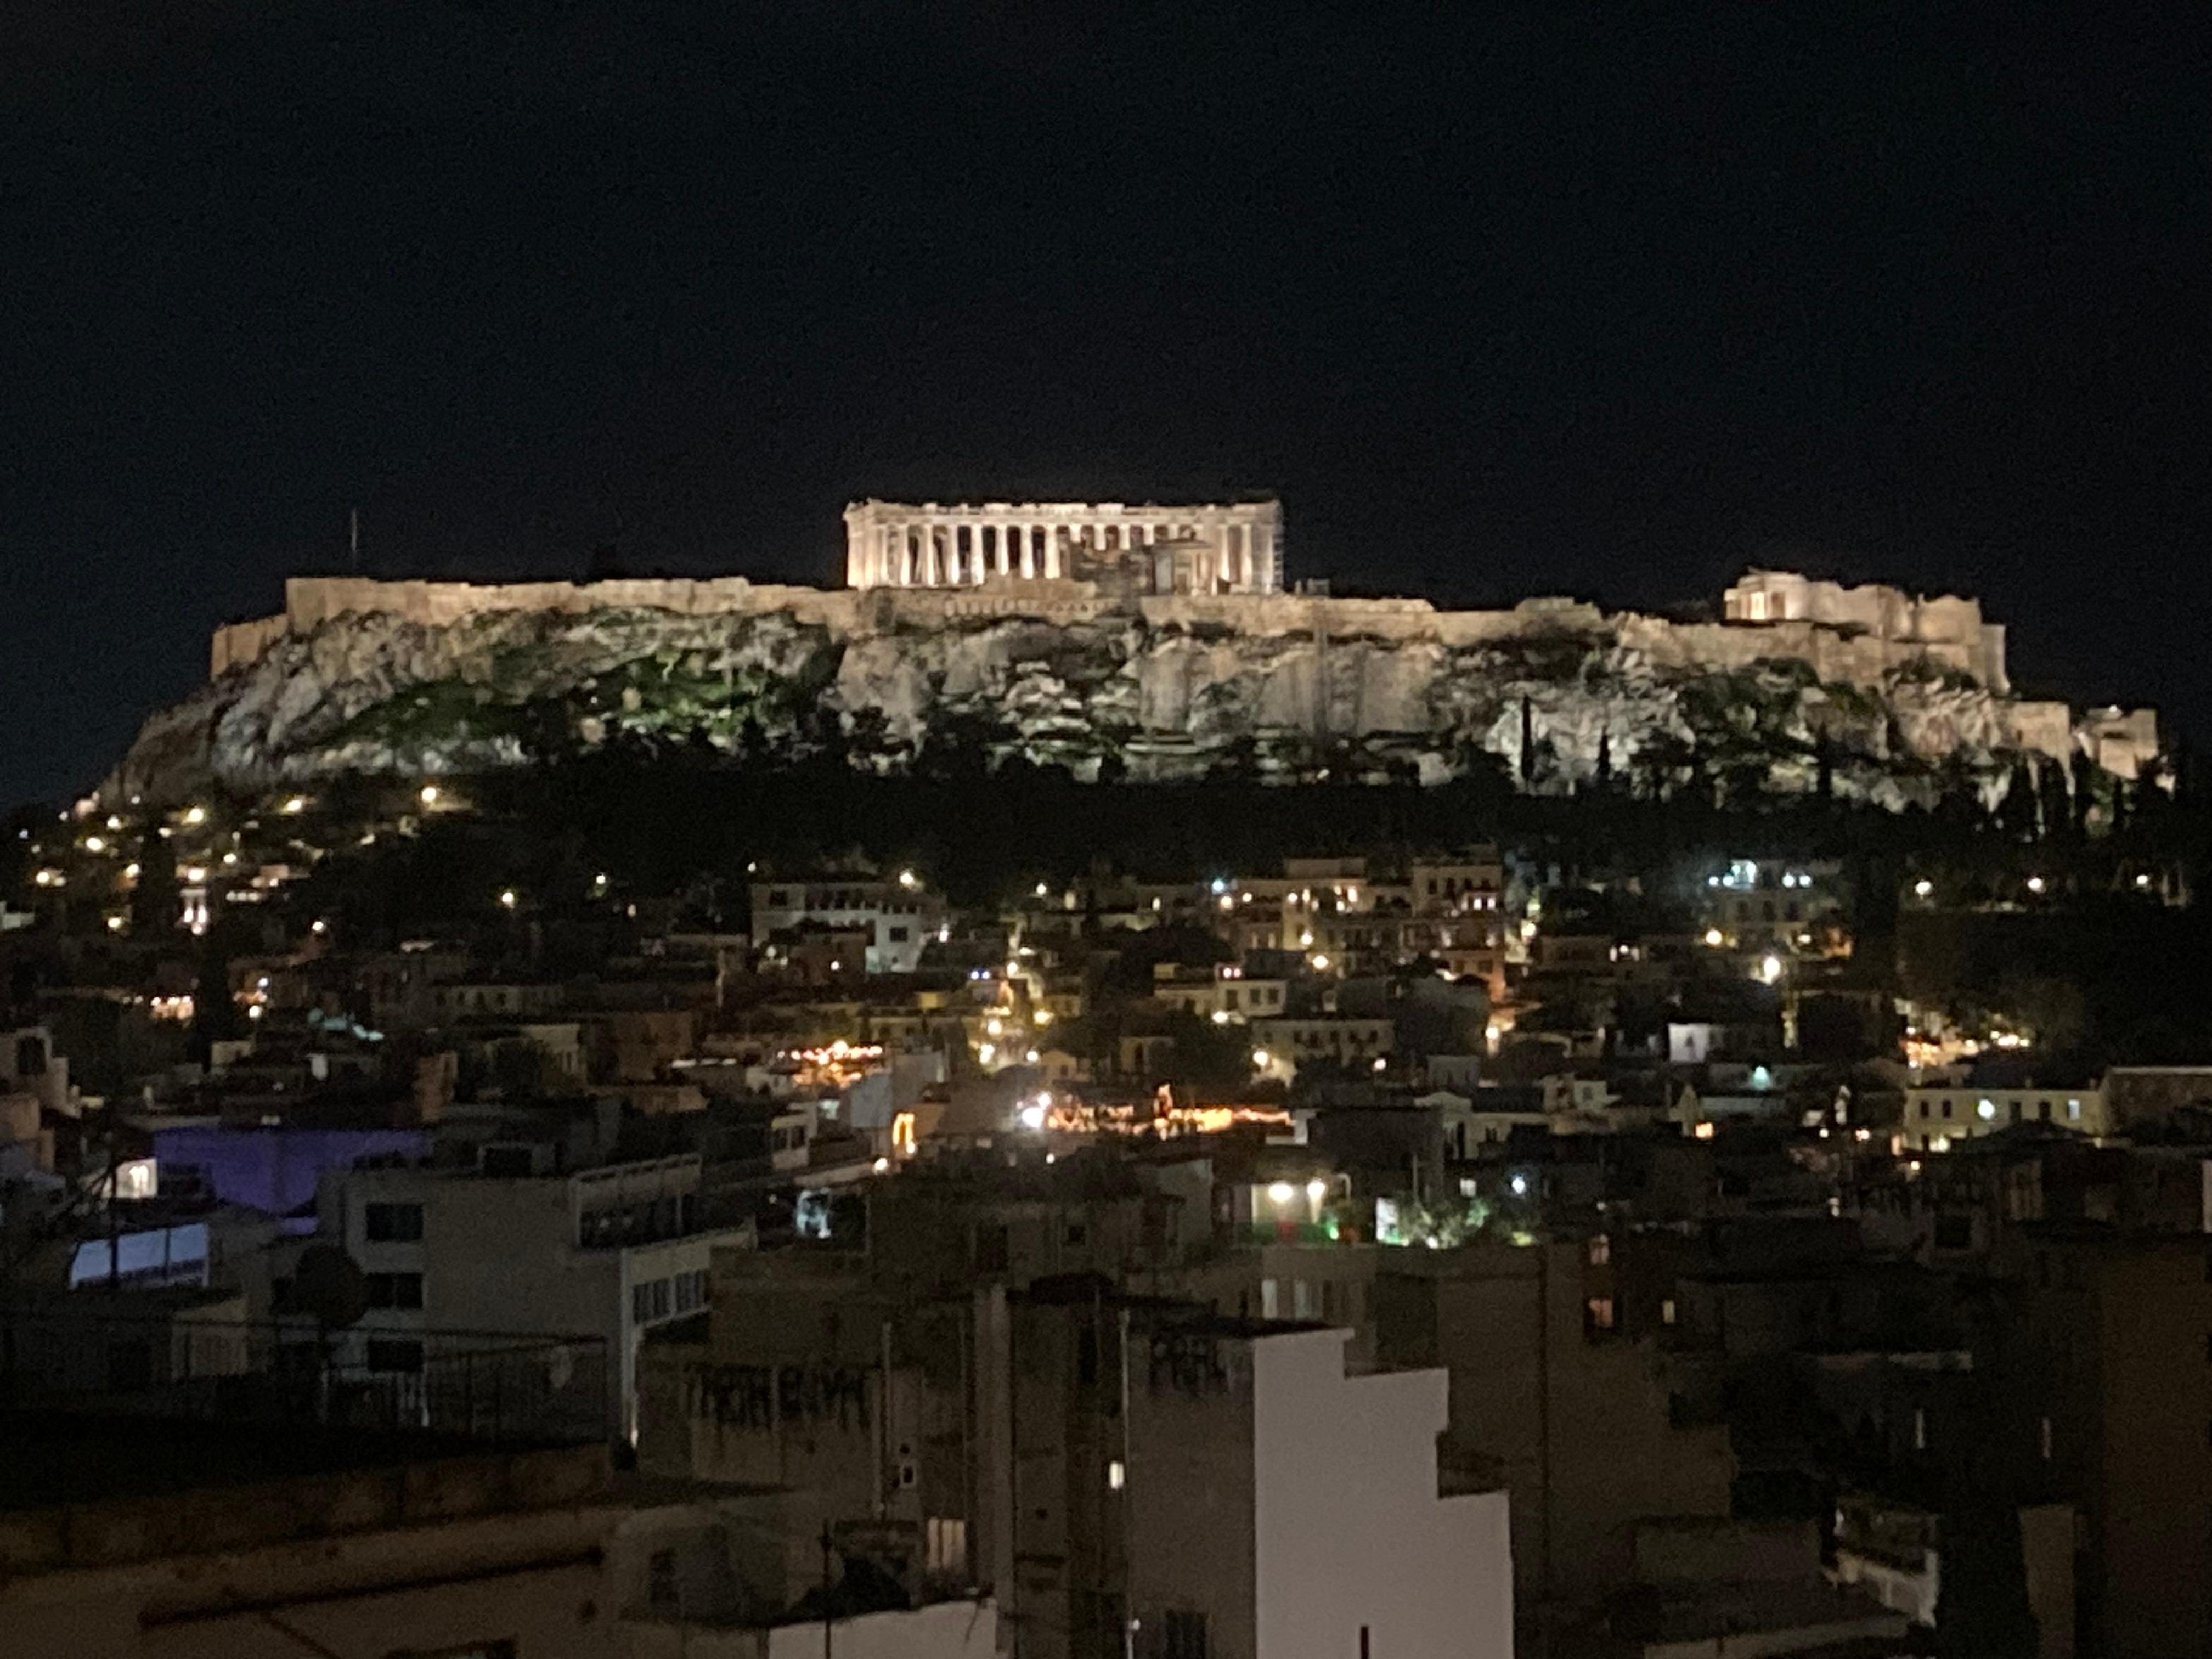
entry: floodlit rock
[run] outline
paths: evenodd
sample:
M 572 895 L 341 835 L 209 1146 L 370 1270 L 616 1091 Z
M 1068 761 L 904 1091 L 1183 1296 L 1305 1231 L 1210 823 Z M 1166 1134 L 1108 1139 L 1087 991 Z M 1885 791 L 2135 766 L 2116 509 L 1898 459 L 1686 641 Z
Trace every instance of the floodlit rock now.
M 890 772 L 957 750 L 1139 781 L 1230 772 L 1267 777 L 1444 778 L 1490 765 L 1533 792 L 1563 793 L 1604 776 L 1646 793 L 1692 789 L 1722 797 L 1820 788 L 1893 806 L 1928 800 L 1962 773 L 1997 791 L 2023 757 L 2070 760 L 2075 730 L 2062 706 L 2021 702 L 1910 647 L 1802 623 L 1775 627 L 1673 623 L 1555 600 L 1498 612 L 1439 612 L 1421 601 L 1237 596 L 1115 600 L 1079 581 L 950 591 L 837 593 L 733 583 L 632 583 L 495 589 L 350 582 L 292 584 L 286 617 L 223 630 L 212 683 L 150 719 L 107 784 L 110 792 L 173 802 L 212 786 L 256 790 L 355 772 L 418 776 L 513 765 L 625 738 L 706 744 L 732 754 L 845 755 L 854 764 Z

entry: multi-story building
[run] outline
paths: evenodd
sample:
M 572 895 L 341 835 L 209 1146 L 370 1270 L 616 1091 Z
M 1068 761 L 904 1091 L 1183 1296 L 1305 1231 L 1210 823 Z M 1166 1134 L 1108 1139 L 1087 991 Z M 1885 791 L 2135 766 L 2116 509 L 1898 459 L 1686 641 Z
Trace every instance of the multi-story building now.
M 1206 972 L 1179 973 L 1170 964 L 1157 967 L 1152 1000 L 1220 1024 L 1243 1024 L 1251 1020 L 1279 1017 L 1285 1006 L 1288 982 L 1279 978 L 1248 977 L 1241 966 L 1222 964 Z
M 1990 1134 L 2021 1123 L 2051 1123 L 2095 1138 L 2109 1133 L 2104 1090 L 2099 1085 L 2011 1087 L 1938 1085 L 1905 1089 L 1900 1150 L 1914 1152 L 1942 1151 L 1960 1141 Z
M 477 1169 L 358 1168 L 325 1177 L 319 1200 L 318 1238 L 340 1244 L 366 1274 L 368 1311 L 343 1339 L 371 1372 L 419 1373 L 423 1364 L 421 1334 L 425 1328 L 592 1336 L 603 1340 L 624 1433 L 635 1431 L 635 1352 L 645 1331 L 704 1307 L 709 1254 L 714 1247 L 749 1244 L 750 1229 L 711 1224 L 696 1153 L 553 1174 L 550 1148 L 521 1143 L 484 1146 Z
M 561 1348 L 487 1351 L 457 1346 L 447 1387 L 372 1423 L 357 1375 L 339 1368 L 308 1389 L 239 1370 L 161 1379 L 125 1398 L 107 1390 L 94 1413 L 53 1374 L 67 1350 L 0 1359 L 10 1407 L 0 1431 L 40 1455 L 15 1458 L 0 1490 L 0 1621 L 9 1654 L 93 1659 L 228 1659 L 231 1656 L 443 1656 L 447 1659 L 672 1659 L 709 1653 L 808 1659 L 823 1652 L 917 1659 L 990 1659 L 1002 1649 L 989 1602 L 886 1594 L 863 1536 L 839 1535 L 836 1560 L 787 1527 L 782 1494 L 639 1483 L 617 1472 L 598 1416 L 548 1407 L 547 1366 Z M 195 1421 L 213 1382 L 231 1387 L 226 1415 Z M 234 1349 L 266 1352 L 261 1336 L 231 1327 Z M 101 1361 L 106 1346 L 96 1328 L 77 1346 Z M 762 1539 L 786 1536 L 792 1548 L 763 1550 Z
M 920 966 L 924 949 L 946 926 L 948 913 L 942 899 L 909 878 L 878 880 L 854 877 L 811 880 L 761 881 L 751 884 L 751 938 L 756 950 L 767 949 L 777 933 L 813 924 L 836 929 L 860 929 L 865 935 L 863 968 L 870 974 L 912 972 Z
M 1504 864 L 1497 847 L 1474 848 L 1452 857 L 1413 860 L 1408 867 L 1408 885 L 1415 909 L 1424 915 L 1495 915 L 1499 911 L 1504 884 Z
M 2109 1068 L 2101 1084 L 2111 1133 L 2127 1134 L 2140 1126 L 2160 1124 L 2185 1108 L 2212 1106 L 2212 1066 L 2125 1066 Z
M 1498 1244 L 1398 1251 L 1376 1273 L 1372 1296 L 1377 1356 L 1384 1364 L 1445 1366 L 1450 1374 L 1450 1420 L 1444 1443 L 1454 1455 L 1491 1461 L 1511 1497 L 1516 1595 L 1532 1614 L 1543 1607 L 1591 1603 L 1630 1580 L 1636 1521 L 1728 1516 L 1735 1466 L 1725 1428 L 1680 1425 L 1655 1346 L 1624 1332 L 1609 1252 L 1565 1241 L 1517 1249 Z
M 1068 1278 L 927 1297 L 890 1261 L 795 1263 L 721 1257 L 709 1317 L 647 1344 L 646 1468 L 736 1481 L 771 1481 L 793 1492 L 793 1522 L 811 1529 L 867 1523 L 926 1583 L 979 1589 L 996 1601 L 1023 1659 L 1308 1659 L 1359 1653 L 1510 1655 L 1513 1640 L 1506 1503 L 1494 1486 L 1439 1463 L 1437 1437 L 1447 1419 L 1445 1376 L 1437 1370 L 1346 1374 L 1343 1330 L 1220 1316 L 1189 1304 L 1121 1296 L 1101 1279 Z
M 2179 1659 L 2212 1650 L 2212 1285 L 2203 1239 L 2131 1237 L 2061 1227 L 2018 1240 L 2008 1255 L 2002 1316 L 1992 1319 L 1976 1358 L 1997 1404 L 1957 1427 L 1980 1455 L 1982 1477 L 2010 1482 L 2016 1496 L 2069 1503 L 2081 1517 L 2075 1561 L 2078 1652 L 2086 1659 Z
M 1788 953 L 1828 949 L 1847 927 L 1850 900 L 1841 863 L 1834 860 L 1734 858 L 1705 869 L 1692 895 L 1698 925 L 1708 944 L 1748 951 L 1772 948 Z

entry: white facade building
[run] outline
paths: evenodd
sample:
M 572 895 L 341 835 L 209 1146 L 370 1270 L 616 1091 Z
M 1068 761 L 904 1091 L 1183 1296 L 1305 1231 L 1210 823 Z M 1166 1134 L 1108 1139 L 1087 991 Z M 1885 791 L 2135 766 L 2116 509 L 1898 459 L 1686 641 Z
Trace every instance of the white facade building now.
M 1130 1607 L 1140 1655 L 1249 1656 L 1249 1659 L 1346 1659 L 1346 1656 L 1422 1656 L 1424 1659 L 1508 1659 L 1513 1651 L 1512 1580 L 1507 1497 L 1500 1490 L 1451 1493 L 1441 1486 L 1437 1440 L 1448 1424 L 1448 1373 L 1437 1369 L 1347 1376 L 1345 1329 L 1289 1329 L 1231 1344 L 1225 1400 L 1208 1384 L 1206 1362 L 1194 1349 L 1179 1350 L 1180 1369 L 1155 1360 L 1133 1399 L 1129 1451 Z
M 751 888 L 751 940 L 757 950 L 766 946 L 776 933 L 812 926 L 866 932 L 865 963 L 851 965 L 872 973 L 909 973 L 919 968 L 923 951 L 945 926 L 949 916 L 941 897 L 898 880 L 852 879 L 756 882 Z
M 1988 1135 L 2020 1123 L 2050 1123 L 2098 1139 L 2110 1133 L 2102 1086 L 1993 1088 L 1946 1085 L 1906 1089 L 1901 1131 L 1904 1151 L 1942 1151 L 1961 1140 Z

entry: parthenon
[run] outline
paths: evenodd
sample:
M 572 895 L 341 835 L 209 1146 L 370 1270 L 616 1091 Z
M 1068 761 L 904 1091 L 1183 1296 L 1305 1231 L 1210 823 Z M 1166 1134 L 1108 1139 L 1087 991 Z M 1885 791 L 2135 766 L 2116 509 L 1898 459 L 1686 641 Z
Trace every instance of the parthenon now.
M 848 585 L 857 590 L 880 586 L 953 587 L 1000 580 L 1119 578 L 1143 593 L 1271 593 L 1281 589 L 1281 510 L 1279 501 L 1175 506 L 1105 502 L 908 504 L 869 500 L 848 507 Z

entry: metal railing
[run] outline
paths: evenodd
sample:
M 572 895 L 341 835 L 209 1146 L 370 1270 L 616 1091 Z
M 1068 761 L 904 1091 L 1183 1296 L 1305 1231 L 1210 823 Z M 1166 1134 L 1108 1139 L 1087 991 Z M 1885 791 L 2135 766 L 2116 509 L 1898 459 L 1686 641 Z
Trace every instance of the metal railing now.
M 163 1313 L 48 1306 L 32 1310 L 0 1310 L 0 1409 L 416 1432 L 490 1444 L 581 1444 L 609 1438 L 614 1428 L 605 1341 L 602 1337 L 428 1330 L 337 1330 L 323 1334 L 309 1321 L 246 1321 L 204 1310 Z

